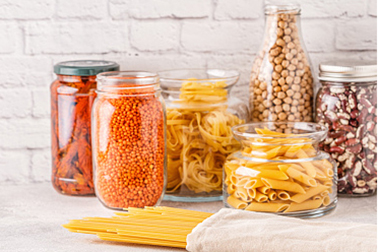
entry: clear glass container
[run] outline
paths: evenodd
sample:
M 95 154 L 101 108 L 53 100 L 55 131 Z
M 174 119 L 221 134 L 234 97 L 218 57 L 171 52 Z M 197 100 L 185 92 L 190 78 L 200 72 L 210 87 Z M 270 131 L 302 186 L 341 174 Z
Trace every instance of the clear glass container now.
M 296 5 L 267 5 L 265 8 L 265 33 L 262 48 L 255 58 L 252 68 L 250 83 L 250 98 L 251 120 L 255 122 L 262 121 L 300 121 L 309 122 L 313 121 L 313 77 L 309 60 L 302 38 L 300 22 L 300 8 Z
M 193 202 L 222 200 L 222 166 L 228 155 L 240 147 L 238 142 L 232 136 L 231 127 L 247 121 L 249 113 L 247 105 L 234 97 L 230 97 L 230 91 L 239 79 L 239 72 L 216 69 L 182 69 L 158 72 L 161 79 L 162 93 L 167 105 L 167 158 L 168 180 L 165 200 Z
M 126 71 L 122 72 L 110 72 L 97 75 L 97 96 L 92 109 L 92 137 L 95 191 L 98 198 L 107 207 L 121 210 L 128 207 L 156 206 L 162 199 L 166 183 L 166 171 L 165 167 L 166 159 L 165 128 L 165 105 L 161 95 L 159 77 L 154 73 L 135 71 Z
M 50 88 L 51 94 L 51 122 L 52 128 L 51 135 L 52 143 L 51 148 L 52 152 L 52 184 L 56 191 L 66 195 L 94 195 L 94 190 L 92 170 L 91 135 L 91 109 L 95 97 L 96 81 L 96 74 L 106 71 L 115 71 L 119 70 L 119 65 L 114 62 L 91 60 L 82 60 L 78 61 L 72 61 L 60 62 L 54 66 L 54 71 L 58 78 L 52 83 Z
M 376 62 L 349 62 L 346 60 L 339 62 L 331 62 L 320 64 L 320 81 L 322 86 L 318 92 L 316 102 L 316 121 L 321 124 L 327 126 L 329 131 L 327 137 L 321 144 L 321 149 L 331 154 L 336 162 L 338 169 L 338 192 L 340 196 L 368 196 L 376 194 L 377 184 L 377 69 Z
M 336 190 L 337 178 L 336 166 L 330 155 L 318 149 L 319 143 L 327 136 L 327 128 L 318 124 L 302 122 L 263 122 L 245 124 L 233 127 L 234 137 L 241 142 L 241 150 L 230 155 L 224 165 L 224 206 L 251 211 L 276 213 L 282 215 L 306 218 L 318 217 L 327 214 L 336 207 L 337 199 L 337 194 Z

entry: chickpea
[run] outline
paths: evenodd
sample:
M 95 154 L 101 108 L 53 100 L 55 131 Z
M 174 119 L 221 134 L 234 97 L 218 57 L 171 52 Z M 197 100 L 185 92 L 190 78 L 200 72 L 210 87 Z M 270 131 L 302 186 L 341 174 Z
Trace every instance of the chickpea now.
M 291 107 L 290 106 L 289 104 L 284 104 L 282 107 L 285 112 L 289 112 Z
M 279 120 L 284 121 L 286 119 L 287 115 L 286 113 L 282 112 L 281 111 L 278 115 Z
M 274 108 L 276 113 L 278 113 L 282 112 L 282 106 L 275 106 Z

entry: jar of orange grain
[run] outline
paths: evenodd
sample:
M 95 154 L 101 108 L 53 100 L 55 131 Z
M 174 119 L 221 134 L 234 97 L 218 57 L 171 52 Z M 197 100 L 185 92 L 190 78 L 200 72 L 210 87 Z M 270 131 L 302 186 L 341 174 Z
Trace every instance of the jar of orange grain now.
M 162 198 L 166 183 L 165 162 L 166 158 L 165 141 L 165 108 L 164 101 L 160 95 L 160 85 L 158 75 L 153 73 L 136 71 L 126 71 L 122 72 L 108 72 L 97 75 L 97 97 L 93 105 L 92 118 L 92 140 L 94 163 L 94 178 L 96 195 L 105 206 L 114 209 L 121 209 L 129 207 L 140 207 L 157 205 Z

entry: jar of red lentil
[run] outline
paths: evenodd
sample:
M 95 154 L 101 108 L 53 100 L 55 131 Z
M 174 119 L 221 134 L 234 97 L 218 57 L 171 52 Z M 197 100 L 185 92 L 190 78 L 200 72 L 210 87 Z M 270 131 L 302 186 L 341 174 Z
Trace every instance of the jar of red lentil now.
M 91 109 L 93 101 L 95 97 L 96 79 L 96 74 L 106 71 L 119 71 L 119 65 L 114 62 L 95 60 L 82 60 L 78 61 L 68 61 L 59 63 L 54 66 L 54 71 L 58 78 L 51 85 L 51 98 L 52 150 L 52 183 L 55 189 L 62 194 L 71 195 L 94 195 L 94 189 L 92 175 L 91 133 Z
M 158 205 L 162 198 L 166 183 L 165 176 L 165 159 L 166 155 L 165 144 L 165 105 L 160 93 L 159 75 L 153 73 L 136 71 L 126 71 L 124 72 L 114 72 L 102 73 L 97 76 L 98 85 L 96 91 L 97 95 L 92 112 L 92 124 L 94 172 L 95 188 L 97 197 L 106 206 L 113 209 L 121 209 L 129 207 L 141 207 Z
M 247 104 L 230 95 L 232 87 L 236 84 L 239 78 L 239 73 L 234 70 L 210 69 L 179 69 L 159 72 L 164 97 L 167 105 L 167 189 L 164 199 L 173 201 L 194 202 L 201 202 L 222 200 L 222 169 L 228 155 L 240 148 L 240 143 L 233 138 L 231 127 L 248 121 L 249 115 Z
M 330 62 L 319 64 L 320 74 L 319 78 L 322 85 L 317 95 L 316 104 L 316 121 L 328 127 L 328 136 L 321 145 L 322 149 L 330 154 L 336 162 L 338 167 L 338 192 L 340 196 L 366 196 L 375 195 L 377 188 L 377 67 L 376 62 L 360 62 L 356 61 L 352 62 L 346 60 L 339 62 Z

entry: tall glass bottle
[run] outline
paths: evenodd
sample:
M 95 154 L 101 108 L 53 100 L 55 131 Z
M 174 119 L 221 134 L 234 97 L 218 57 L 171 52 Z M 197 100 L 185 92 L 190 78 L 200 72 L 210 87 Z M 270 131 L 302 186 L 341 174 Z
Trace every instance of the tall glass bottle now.
M 251 117 L 252 121 L 302 121 L 309 122 L 313 121 L 313 78 L 310 64 L 304 44 L 302 39 L 300 21 L 300 7 L 296 5 L 267 5 L 265 9 L 266 23 L 264 39 L 262 47 L 253 64 L 250 82 L 250 101 Z

